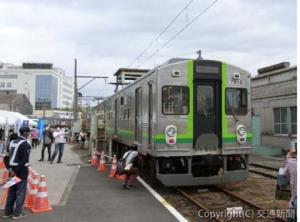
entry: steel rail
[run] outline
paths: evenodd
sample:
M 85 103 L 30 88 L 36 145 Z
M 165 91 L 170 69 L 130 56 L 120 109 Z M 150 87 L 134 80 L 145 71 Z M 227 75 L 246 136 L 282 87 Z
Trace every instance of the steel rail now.
M 228 190 L 222 187 L 216 186 L 215 186 L 216 188 L 225 193 L 239 200 L 244 203 L 245 203 L 250 206 L 259 210 L 264 210 L 266 209 L 262 207 L 248 200 L 247 200 L 239 195 Z M 285 219 L 277 217 L 273 218 L 277 220 L 277 221 L 286 222 L 288 222 Z
M 251 163 L 248 165 L 255 167 L 262 168 L 274 171 L 278 171 L 278 168 L 273 167 L 269 166 L 265 166 L 257 163 Z
M 274 175 L 259 171 L 254 170 L 252 169 L 248 169 L 248 171 L 253 173 L 261 175 L 269 178 L 276 179 L 277 179 L 277 176 L 274 176 Z
M 207 212 L 211 212 L 211 211 L 208 207 L 196 200 L 185 192 L 179 188 L 176 188 L 177 191 L 190 201 L 195 205 L 200 208 L 206 211 Z M 214 220 L 216 220 L 218 222 L 223 222 L 225 221 L 218 218 L 214 218 Z

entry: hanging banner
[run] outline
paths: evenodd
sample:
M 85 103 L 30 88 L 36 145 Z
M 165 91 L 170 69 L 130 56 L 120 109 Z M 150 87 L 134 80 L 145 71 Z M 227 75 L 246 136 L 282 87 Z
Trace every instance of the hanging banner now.
M 19 132 L 20 127 L 21 129 L 22 124 L 22 120 L 18 118 L 15 124 L 15 132 L 19 133 L 17 134 L 20 135 Z
M 40 140 L 41 140 L 45 139 L 43 137 L 43 133 L 45 126 L 45 120 L 41 119 L 38 120 L 38 124 L 39 136 Z

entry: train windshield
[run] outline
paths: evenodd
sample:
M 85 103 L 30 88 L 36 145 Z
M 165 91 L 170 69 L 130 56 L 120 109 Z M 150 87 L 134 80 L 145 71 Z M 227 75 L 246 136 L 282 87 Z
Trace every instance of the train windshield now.
M 228 88 L 226 91 L 226 114 L 229 115 L 247 115 L 247 89 L 235 88 Z
M 168 115 L 187 115 L 189 111 L 189 88 L 185 86 L 164 86 L 162 89 L 162 110 L 163 114 Z

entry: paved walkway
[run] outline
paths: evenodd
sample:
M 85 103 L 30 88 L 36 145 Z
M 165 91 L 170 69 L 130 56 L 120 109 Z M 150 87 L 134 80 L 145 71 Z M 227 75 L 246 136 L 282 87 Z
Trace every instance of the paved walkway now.
M 58 222 L 97 222 L 101 221 L 108 222 L 126 221 L 135 222 L 153 222 L 154 218 L 158 222 L 170 222 L 177 221 L 143 186 L 139 184 L 134 189 L 128 190 L 121 189 L 121 182 L 108 178 L 106 173 L 100 173 L 91 167 L 81 167 L 78 174 L 67 202 L 65 206 L 54 207 L 53 213 L 33 214 L 29 213 L 28 217 L 23 219 L 24 222 Z
M 41 162 L 37 161 L 41 158 L 41 145 L 36 148 L 31 150 L 30 159 L 30 163 L 33 169 L 36 170 L 39 175 L 43 174 L 46 176 L 46 180 L 48 189 L 48 194 L 49 200 L 52 205 L 63 205 L 65 202 L 65 197 L 64 192 L 67 190 L 70 179 L 75 174 L 79 164 L 83 164 L 78 155 L 71 149 L 71 145 L 66 144 L 64 150 L 64 154 L 62 159 L 63 163 L 58 164 L 56 163 L 58 156 L 57 156 L 55 161 L 51 165 L 48 161 Z M 45 150 L 45 159 L 47 160 L 48 157 L 47 150 Z M 3 189 L 0 188 L 0 193 L 2 196 Z M 52 153 L 54 150 L 54 144 L 52 147 Z M 0 170 L 1 177 L 3 170 Z
M 50 213 L 32 214 L 27 211 L 28 217 L 21 220 L 25 222 L 83 222 L 81 221 L 91 222 L 108 221 L 106 222 L 126 221 L 137 222 L 141 221 L 148 222 L 153 222 L 154 218 L 158 222 L 169 222 L 177 221 L 174 216 L 155 199 L 139 182 L 135 188 L 128 190 L 121 189 L 121 182 L 114 179 L 108 178 L 107 173 L 100 173 L 94 168 L 83 164 L 76 153 L 71 150 L 70 146 L 66 146 L 62 164 L 43 162 L 38 162 L 40 155 L 40 149 L 33 150 L 31 156 L 31 161 L 33 168 L 41 174 L 45 174 L 47 181 L 49 199 L 54 210 Z M 0 210 L 0 216 L 4 212 Z

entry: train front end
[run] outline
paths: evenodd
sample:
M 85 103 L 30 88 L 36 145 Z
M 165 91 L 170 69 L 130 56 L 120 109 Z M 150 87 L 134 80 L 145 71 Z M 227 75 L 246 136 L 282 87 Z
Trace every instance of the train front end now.
M 251 148 L 252 135 L 251 128 L 251 120 L 250 73 L 238 67 L 217 61 L 205 60 L 186 60 L 186 61 L 163 67 L 158 71 L 158 87 L 161 91 L 156 94 L 162 99 L 157 108 L 157 134 L 155 138 L 156 149 L 153 153 L 156 158 L 156 176 L 165 186 L 188 186 L 221 184 L 245 180 L 248 176 L 247 163 Z

